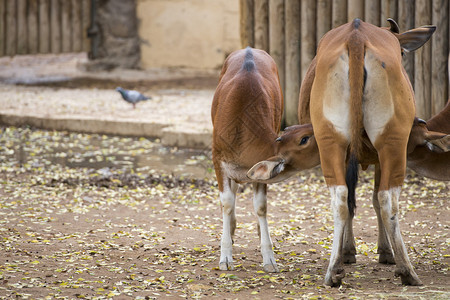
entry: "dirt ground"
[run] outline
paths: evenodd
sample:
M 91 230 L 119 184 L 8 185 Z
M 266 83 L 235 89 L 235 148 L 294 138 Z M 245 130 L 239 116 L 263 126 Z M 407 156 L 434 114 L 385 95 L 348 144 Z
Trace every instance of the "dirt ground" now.
M 48 131 L 26 128 L 0 127 L 0 299 L 158 299 L 167 297 L 194 299 L 450 299 L 450 278 L 448 274 L 450 259 L 450 183 L 430 180 L 408 172 L 400 199 L 400 225 L 411 262 L 424 285 L 420 287 L 405 287 L 394 275 L 395 266 L 378 264 L 376 218 L 371 202 L 373 171 L 362 171 L 357 191 L 358 199 L 354 227 L 357 249 L 357 264 L 345 265 L 346 275 L 340 288 L 324 287 L 323 282 L 331 251 L 333 227 L 329 195 L 319 168 L 304 172 L 290 180 L 269 186 L 268 218 L 280 273 L 264 273 L 262 269 L 256 218 L 252 208 L 251 187 L 247 185 L 241 187 L 237 204 L 237 228 L 234 247 L 235 270 L 225 272 L 218 269 L 222 222 L 217 186 L 210 165 L 210 154 L 206 149 L 201 156 L 186 157 L 184 164 L 204 167 L 204 176 L 175 175 L 169 168 L 141 166 L 140 158 L 154 155 L 156 142 L 144 138 L 124 139 L 112 136 Z M 199 77 L 191 82 L 176 83 L 206 90 L 155 92 L 156 102 L 146 102 L 135 112 L 117 97 L 112 88 L 128 76 L 136 76 L 123 87 L 152 92 L 173 87 L 163 74 L 156 74 L 158 84 L 150 88 L 147 81 L 139 82 L 138 75 L 147 78 L 152 74 L 115 74 L 99 74 L 108 81 L 87 81 L 80 73 L 70 82 L 61 81 L 60 86 L 13 86 L 8 83 L 0 85 L 4 108 L 14 110 L 18 107 L 28 111 L 43 109 L 38 103 L 25 100 L 41 96 L 42 106 L 51 103 L 52 113 L 59 114 L 88 111 L 102 117 L 106 110 L 119 114 L 154 112 L 165 100 L 176 105 L 167 111 L 180 112 L 179 105 L 196 102 L 202 109 L 202 117 L 183 120 L 197 127 L 196 122 L 209 125 L 209 108 L 203 104 L 211 99 L 211 84 Z M 0 78 L 14 80 L 29 75 L 23 83 L 35 83 L 37 78 L 60 72 L 58 76 L 73 75 L 75 60 L 69 58 L 53 70 L 36 66 L 27 70 L 27 62 L 1 61 Z M 104 169 L 100 164 L 115 162 L 120 157 L 121 163 Z M 91 167 L 76 164 L 85 158 Z M 92 107 L 91 99 L 102 100 Z M 167 149 L 170 154 L 178 149 Z
M 394 266 L 377 264 L 376 244 L 377 236 L 376 217 L 371 205 L 372 171 L 362 172 L 359 186 L 356 218 L 354 223 L 357 251 L 357 263 L 345 266 L 346 276 L 340 289 L 324 287 L 323 281 L 331 250 L 333 224 L 327 190 L 319 169 L 304 172 L 288 181 L 270 186 L 268 216 L 277 259 L 281 272 L 268 274 L 262 271 L 256 220 L 251 203 L 251 186 L 242 186 L 237 204 L 238 225 L 234 247 L 236 270 L 225 272 L 218 269 L 221 215 L 215 179 L 188 179 L 165 174 L 160 170 L 111 169 L 107 172 L 86 168 L 72 168 L 50 163 L 42 154 L 42 149 L 64 142 L 65 133 L 3 127 L 1 131 L 0 210 L 0 297 L 4 299 L 74 299 L 157 299 L 167 297 L 194 299 L 200 298 L 233 299 L 381 299 L 448 299 L 450 294 L 448 270 L 450 259 L 449 238 L 450 212 L 448 183 L 425 179 L 409 172 L 401 196 L 401 227 L 411 262 L 425 286 L 405 288 L 394 274 Z M 94 137 L 103 140 L 104 149 L 109 149 L 108 139 L 115 137 L 74 134 L 80 140 Z M 25 135 L 30 138 L 22 149 L 13 140 L 23 140 Z M 128 155 L 132 157 L 135 150 L 130 148 Z M 101 146 L 96 153 L 105 153 Z M 134 141 L 148 143 L 144 138 Z M 19 155 L 23 149 L 27 157 Z

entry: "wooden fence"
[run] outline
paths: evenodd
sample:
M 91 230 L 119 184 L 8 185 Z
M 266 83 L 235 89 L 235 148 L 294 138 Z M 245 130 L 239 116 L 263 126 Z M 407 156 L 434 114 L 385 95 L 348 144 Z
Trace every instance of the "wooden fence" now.
M 87 37 L 87 30 L 90 23 L 90 10 L 91 0 L 0 0 L 0 56 L 12 56 L 18 54 L 55 53 L 89 51 L 89 41 Z
M 398 22 L 401 32 L 412 28 L 430 24 L 437 25 L 437 29 L 430 41 L 417 51 L 404 55 L 403 64 L 415 89 L 417 116 L 427 119 L 441 110 L 447 101 L 449 93 L 448 72 L 449 37 L 449 0 L 263 0 L 240 0 L 241 24 L 241 42 L 243 47 L 250 46 L 263 49 L 270 53 L 277 63 L 285 99 L 285 120 L 287 125 L 297 124 L 297 107 L 300 83 L 315 53 L 320 38 L 329 30 L 354 19 L 359 18 L 367 22 L 380 26 L 388 26 L 386 18 L 392 18 Z

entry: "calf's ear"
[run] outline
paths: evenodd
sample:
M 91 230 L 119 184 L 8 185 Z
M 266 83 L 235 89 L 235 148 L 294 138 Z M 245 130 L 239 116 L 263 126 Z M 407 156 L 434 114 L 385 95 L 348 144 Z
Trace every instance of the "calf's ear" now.
M 430 151 L 439 153 L 446 152 L 450 151 L 450 135 L 445 135 L 441 133 L 433 132 L 429 131 L 425 137 L 426 141 L 426 145 Z
M 284 160 L 278 157 L 273 157 L 266 160 L 262 161 L 255 164 L 247 173 L 247 177 L 253 180 L 260 181 L 272 179 L 278 175 L 284 170 L 285 164 Z
M 418 28 L 412 29 L 397 35 L 397 37 L 403 50 L 407 52 L 415 51 L 426 43 L 430 38 L 435 31 L 437 26 L 431 25 L 426 26 L 422 26 Z

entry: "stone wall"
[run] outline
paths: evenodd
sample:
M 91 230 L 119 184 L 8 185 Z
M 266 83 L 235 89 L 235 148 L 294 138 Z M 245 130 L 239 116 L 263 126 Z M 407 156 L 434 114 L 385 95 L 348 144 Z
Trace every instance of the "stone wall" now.
M 115 68 L 180 68 L 209 69 L 220 68 L 226 56 L 233 51 L 240 48 L 239 25 L 239 0 L 96 0 L 95 23 L 88 29 L 91 40 L 90 62 L 86 65 L 87 70 L 107 70 Z
M 89 70 L 107 70 L 119 67 L 122 68 L 137 68 L 140 64 L 140 40 L 138 34 L 138 20 L 136 14 L 136 0 L 96 0 L 96 9 L 95 22 L 89 31 L 92 45 L 91 50 L 89 54 L 91 59 L 85 67 Z
M 226 56 L 233 51 L 240 48 L 239 23 L 239 0 L 137 0 L 137 13 L 139 21 L 139 35 L 142 41 L 141 46 L 141 64 L 143 68 L 155 68 L 178 67 L 209 69 L 221 67 Z

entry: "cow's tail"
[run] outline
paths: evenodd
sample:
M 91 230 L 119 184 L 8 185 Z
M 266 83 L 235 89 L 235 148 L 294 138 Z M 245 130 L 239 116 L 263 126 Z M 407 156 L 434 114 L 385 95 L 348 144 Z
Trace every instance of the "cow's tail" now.
M 362 105 L 365 80 L 364 56 L 365 54 L 365 37 L 360 33 L 359 28 L 362 22 L 358 19 L 353 20 L 353 30 L 347 44 L 349 59 L 349 70 L 350 100 L 350 126 L 351 130 L 350 151 L 346 175 L 346 182 L 348 189 L 348 204 L 350 215 L 353 217 L 356 206 L 355 190 L 358 179 L 358 160 L 361 156 L 362 146 L 362 139 L 364 127 L 363 124 L 363 114 Z
M 353 218 L 356 208 L 356 189 L 358 178 L 358 161 L 355 155 L 351 153 L 350 156 L 347 167 L 346 174 L 346 183 L 348 190 L 348 192 L 347 203 L 350 215 Z

